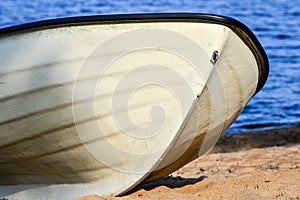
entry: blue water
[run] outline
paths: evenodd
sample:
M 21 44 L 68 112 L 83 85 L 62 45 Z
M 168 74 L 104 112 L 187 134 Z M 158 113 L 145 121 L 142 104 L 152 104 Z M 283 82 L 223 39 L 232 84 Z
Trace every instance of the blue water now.
M 206 13 L 223 15 L 232 17 L 246 24 L 256 35 L 265 49 L 269 58 L 270 64 L 270 75 L 267 83 L 261 92 L 253 98 L 240 116 L 227 132 L 233 133 L 266 129 L 278 127 L 286 127 L 300 123 L 300 0 L 217 0 L 213 1 L 203 0 L 162 0 L 158 1 L 150 0 L 103 0 L 99 1 L 93 0 L 62 1 L 54 0 L 41 0 L 37 1 L 29 0 L 0 0 L 0 28 L 34 21 L 62 17 L 104 14 L 175 12 L 189 12 Z

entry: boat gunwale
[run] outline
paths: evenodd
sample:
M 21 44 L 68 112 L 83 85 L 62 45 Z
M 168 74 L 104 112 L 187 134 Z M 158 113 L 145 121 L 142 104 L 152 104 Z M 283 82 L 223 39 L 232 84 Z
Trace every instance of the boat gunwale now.
M 246 44 L 253 54 L 257 62 L 259 74 L 257 86 L 256 90 L 253 96 L 257 94 L 262 89 L 266 82 L 269 72 L 269 63 L 267 55 L 264 49 L 252 31 L 243 23 L 235 19 L 228 17 L 218 15 L 194 13 L 153 13 L 148 14 L 144 13 L 145 14 L 127 14 L 105 15 L 79 16 L 44 20 L 40 21 L 27 23 L 3 28 L 0 29 L 0 39 L 7 36 L 17 34 L 41 30 L 72 26 L 93 25 L 118 24 L 162 22 L 184 22 L 207 23 L 222 25 L 229 28 Z

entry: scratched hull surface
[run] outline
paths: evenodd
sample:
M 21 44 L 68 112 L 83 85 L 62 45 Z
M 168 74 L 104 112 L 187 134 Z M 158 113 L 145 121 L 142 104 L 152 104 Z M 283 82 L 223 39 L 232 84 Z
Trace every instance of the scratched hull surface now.
M 267 66 L 261 51 L 246 33 L 236 27 L 230 28 L 225 22 L 219 23 L 217 18 L 203 16 L 196 22 L 191 15 L 187 21 L 184 15 L 180 18 L 159 20 L 152 16 L 135 16 L 123 21 L 124 15 L 110 19 L 71 20 L 64 22 L 49 22 L 23 27 L 23 31 L 13 29 L 0 32 L 0 111 L 0 197 L 32 199 L 72 199 L 91 194 L 106 196 L 122 194 L 128 191 L 138 184 L 162 177 L 209 151 L 223 132 L 231 125 L 250 99 L 263 85 Z

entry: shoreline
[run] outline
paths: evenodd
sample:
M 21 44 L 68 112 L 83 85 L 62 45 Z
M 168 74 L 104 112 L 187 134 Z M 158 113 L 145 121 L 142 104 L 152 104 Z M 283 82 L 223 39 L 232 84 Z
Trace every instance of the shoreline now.
M 82 198 L 79 200 L 94 200 L 107 199 L 111 200 L 144 199 L 249 199 L 300 199 L 300 125 L 286 128 L 236 134 L 227 134 L 222 136 L 212 151 L 207 155 L 199 158 L 190 163 L 168 176 L 150 183 L 144 184 L 139 186 L 125 196 L 105 198 L 93 195 Z
M 273 129 L 254 132 L 247 132 L 235 134 L 228 134 L 221 136 L 217 143 L 210 153 L 222 153 L 238 151 L 251 149 L 256 148 L 263 148 L 275 146 L 282 146 L 290 144 L 295 144 L 300 143 L 300 124 L 286 128 Z

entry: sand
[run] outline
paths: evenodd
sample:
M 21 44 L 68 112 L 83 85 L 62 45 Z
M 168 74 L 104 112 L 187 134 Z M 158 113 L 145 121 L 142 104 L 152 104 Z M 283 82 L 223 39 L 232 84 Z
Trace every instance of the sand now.
M 210 154 L 197 159 L 165 178 L 146 184 L 138 186 L 135 190 L 125 196 L 107 198 L 110 200 L 122 200 L 137 199 L 141 200 L 148 199 L 170 199 L 174 200 L 181 199 L 286 199 L 293 200 L 300 199 L 300 126 L 296 126 L 291 128 L 272 130 L 257 132 L 223 136 Z M 81 198 L 80 200 L 99 200 L 105 198 L 94 195 Z

